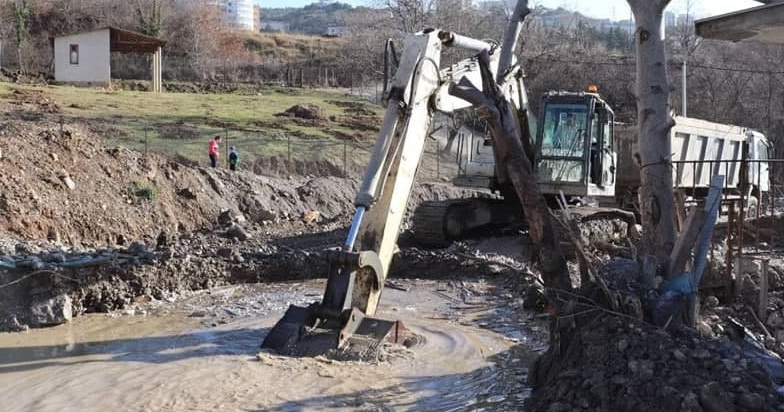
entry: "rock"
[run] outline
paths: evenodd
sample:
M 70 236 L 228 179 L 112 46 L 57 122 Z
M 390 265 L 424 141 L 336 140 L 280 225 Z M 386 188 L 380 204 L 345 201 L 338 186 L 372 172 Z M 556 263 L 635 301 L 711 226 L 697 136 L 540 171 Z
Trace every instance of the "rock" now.
M 620 339 L 617 343 L 617 347 L 619 351 L 623 353 L 628 347 L 629 346 L 629 342 L 628 341 L 624 339 Z
M 784 318 L 780 311 L 773 311 L 768 317 L 766 322 L 770 327 L 775 329 L 784 328 Z
M 273 221 L 277 218 L 277 214 L 273 211 L 267 210 L 269 209 L 259 208 L 255 213 L 255 220 L 264 222 L 267 221 Z
M 700 404 L 706 412 L 734 412 L 735 410 L 734 402 L 721 387 L 717 382 L 713 381 L 702 386 L 699 395 Z
M 704 308 L 710 308 L 718 306 L 720 302 L 719 301 L 717 297 L 711 295 L 707 297 L 703 303 Z
M 281 114 L 282 115 L 294 117 L 303 119 L 325 121 L 329 119 L 325 111 L 316 105 L 314 104 L 309 104 L 298 104 L 291 107 Z
M 245 241 L 249 239 L 248 235 L 243 228 L 236 224 L 232 224 L 232 225 L 226 232 L 229 237 L 233 237 L 236 238 L 241 241 Z
M 70 321 L 72 317 L 72 302 L 70 297 L 66 294 L 62 294 L 51 298 L 39 300 L 34 300 L 30 308 L 30 316 L 31 324 L 38 326 L 58 325 Z
M 758 411 L 763 409 L 764 403 L 764 399 L 759 394 L 753 393 L 743 393 L 737 398 L 738 405 L 748 410 L 753 411 Z
M 133 254 L 143 254 L 148 252 L 147 246 L 143 243 L 139 242 L 132 242 L 130 246 L 127 248 L 127 252 Z
M 231 258 L 233 254 L 233 250 L 230 248 L 219 248 L 216 252 L 218 256 L 225 258 Z
M 686 355 L 681 351 L 677 349 L 673 351 L 673 355 L 675 359 L 682 362 L 683 361 L 686 359 Z
M 44 260 L 49 263 L 63 263 L 67 261 L 66 256 L 62 253 L 52 253 L 52 254 L 45 255 Z
M 230 210 L 222 210 L 219 215 L 218 218 L 218 223 L 222 225 L 227 225 L 232 223 L 232 219 L 231 212 Z
M 320 211 L 311 211 L 303 214 L 303 222 L 307 224 L 311 223 L 319 219 L 320 215 Z
M 681 410 L 685 412 L 702 412 L 703 410 L 699 402 L 697 395 L 692 392 L 688 392 L 684 397 L 681 403 Z
M 627 365 L 631 373 L 637 376 L 641 380 L 646 381 L 652 378 L 654 374 L 654 365 L 653 361 L 649 360 L 629 360 Z
M 165 231 L 161 231 L 158 236 L 156 240 L 156 249 L 160 250 L 165 248 L 169 246 L 169 238 L 166 232 Z
M 564 403 L 558 402 L 554 402 L 549 406 L 548 411 L 549 412 L 565 412 L 573 410 L 570 406 Z
M 714 334 L 713 335 L 713 330 L 710 325 L 706 322 L 705 321 L 701 321 L 697 323 L 697 329 L 700 334 L 704 336 L 712 337 Z
M 47 232 L 47 240 L 51 241 L 56 243 L 61 241 L 60 233 L 55 229 L 53 228 L 49 228 Z
M 60 178 L 61 180 L 69 190 L 74 190 L 76 187 L 75 182 L 67 175 L 61 175 Z
M 195 193 L 188 188 L 184 188 L 177 191 L 177 195 L 186 199 L 191 200 L 196 200 L 197 197 Z

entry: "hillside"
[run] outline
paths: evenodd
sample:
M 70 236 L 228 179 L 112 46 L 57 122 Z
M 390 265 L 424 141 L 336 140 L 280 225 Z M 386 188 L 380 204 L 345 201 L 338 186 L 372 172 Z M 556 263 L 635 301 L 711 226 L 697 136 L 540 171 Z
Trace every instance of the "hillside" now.
M 239 88 L 236 93 L 199 93 L 198 87 L 190 93 L 164 93 L 159 95 L 143 92 L 81 88 L 66 86 L 26 86 L 0 83 L 0 109 L 14 117 L 32 121 L 43 119 L 84 122 L 88 129 L 103 137 L 108 144 L 120 145 L 139 150 L 157 151 L 169 156 L 192 162 L 204 162 L 206 141 L 216 135 L 228 136 L 228 145 L 237 145 L 248 168 L 256 158 L 275 156 L 304 160 L 324 160 L 342 165 L 344 142 L 350 143 L 353 150 L 368 152 L 380 123 L 381 108 L 338 92 L 306 89 L 253 87 L 245 89 Z M 290 116 L 284 112 L 292 107 L 307 104 L 314 109 L 315 117 L 310 119 Z M 177 84 L 171 86 L 183 89 L 193 84 Z
M 300 34 L 236 32 L 242 40 L 245 47 L 248 51 L 266 59 L 272 58 L 280 60 L 293 62 L 314 61 L 331 62 L 338 58 L 344 43 L 343 39 Z

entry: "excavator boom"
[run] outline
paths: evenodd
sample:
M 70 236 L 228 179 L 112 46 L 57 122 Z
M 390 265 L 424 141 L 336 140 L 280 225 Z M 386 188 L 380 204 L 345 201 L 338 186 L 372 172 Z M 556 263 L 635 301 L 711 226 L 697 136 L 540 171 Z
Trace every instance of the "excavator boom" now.
M 306 307 L 291 306 L 280 321 L 275 325 L 264 340 L 262 347 L 293 355 L 313 355 L 329 349 L 344 349 L 352 346 L 373 347 L 388 337 L 394 340 L 402 339 L 404 328 L 400 323 L 373 318 L 377 310 L 419 164 L 425 145 L 433 110 L 452 111 L 466 108 L 471 105 L 446 93 L 449 85 L 464 79 L 479 79 L 480 73 L 476 56 L 442 70 L 439 65 L 443 46 L 463 47 L 475 54 L 492 48 L 489 44 L 443 31 L 429 29 L 406 38 L 398 67 L 389 85 L 384 120 L 359 191 L 354 202 L 356 209 L 345 244 L 339 249 L 329 250 L 326 254 L 328 265 L 327 285 L 322 301 Z

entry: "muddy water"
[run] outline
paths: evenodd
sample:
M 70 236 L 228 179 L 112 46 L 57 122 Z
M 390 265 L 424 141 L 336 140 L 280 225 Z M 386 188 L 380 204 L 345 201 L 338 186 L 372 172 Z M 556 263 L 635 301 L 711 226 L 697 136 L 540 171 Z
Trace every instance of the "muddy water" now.
M 60 327 L 15 334 L 0 334 L 0 409 L 4 411 L 194 411 L 419 410 L 517 410 L 527 395 L 524 383 L 534 344 L 527 330 L 521 330 L 510 316 L 513 312 L 486 292 L 487 284 L 446 284 L 426 281 L 410 281 L 402 286 L 408 292 L 386 288 L 380 317 L 402 319 L 408 327 L 424 337 L 424 342 L 410 349 L 395 349 L 379 362 L 338 362 L 320 358 L 296 359 L 257 353 L 261 339 L 290 303 L 300 304 L 316 299 L 324 284 L 317 282 L 293 285 L 232 287 L 149 307 L 130 316 L 87 316 Z

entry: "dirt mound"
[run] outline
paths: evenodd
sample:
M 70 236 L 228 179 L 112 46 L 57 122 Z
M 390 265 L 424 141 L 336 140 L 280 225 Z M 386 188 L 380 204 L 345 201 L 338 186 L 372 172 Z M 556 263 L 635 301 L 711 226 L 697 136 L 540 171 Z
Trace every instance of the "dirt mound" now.
M 32 106 L 40 112 L 45 113 L 54 114 L 61 113 L 61 109 L 57 103 L 47 95 L 44 91 L 36 89 L 26 89 L 14 88 L 7 96 L 12 103 L 18 106 Z M 30 109 L 30 107 L 25 107 L 26 109 Z
M 5 156 L 0 165 L 0 236 L 14 236 L 30 239 L 49 239 L 71 245 L 113 246 L 121 239 L 152 241 L 162 231 L 171 232 L 213 227 L 220 212 L 230 210 L 245 217 L 250 223 L 276 222 L 276 230 L 289 230 L 305 212 L 319 211 L 323 220 L 340 219 L 344 223 L 350 219 L 357 181 L 329 176 L 342 174 L 342 168 L 328 163 L 305 163 L 289 165 L 279 158 L 260 161 L 257 171 L 266 176 L 243 172 L 232 173 L 227 170 L 189 167 L 153 153 L 147 156 L 124 148 L 108 147 L 85 126 L 67 124 L 62 134 L 58 124 L 0 121 L 0 150 Z M 469 192 L 456 190 L 448 185 L 417 185 L 412 201 L 445 196 L 459 196 Z M 290 166 L 300 175 L 312 176 L 291 178 Z M 278 174 L 283 178 L 268 176 Z
M 291 107 L 282 113 L 279 113 L 275 116 L 287 116 L 300 119 L 324 122 L 328 121 L 329 119 L 325 111 L 316 105 L 314 104 L 298 104 Z
M 531 411 L 694 411 L 777 411 L 783 400 L 776 392 L 768 373 L 741 348 L 733 343 L 705 338 L 688 329 L 679 329 L 671 333 L 627 319 L 606 314 L 594 317 L 590 322 L 569 332 L 570 343 L 568 347 L 550 348 L 547 355 L 539 360 L 531 375 L 534 391 L 527 405 Z M 546 368 L 546 364 L 557 364 L 556 368 Z
M 305 176 L 309 175 L 324 176 L 344 176 L 343 167 L 323 159 L 317 160 L 288 159 L 282 156 L 258 157 L 254 162 L 252 168 L 253 172 L 257 174 L 286 177 L 292 175 Z

